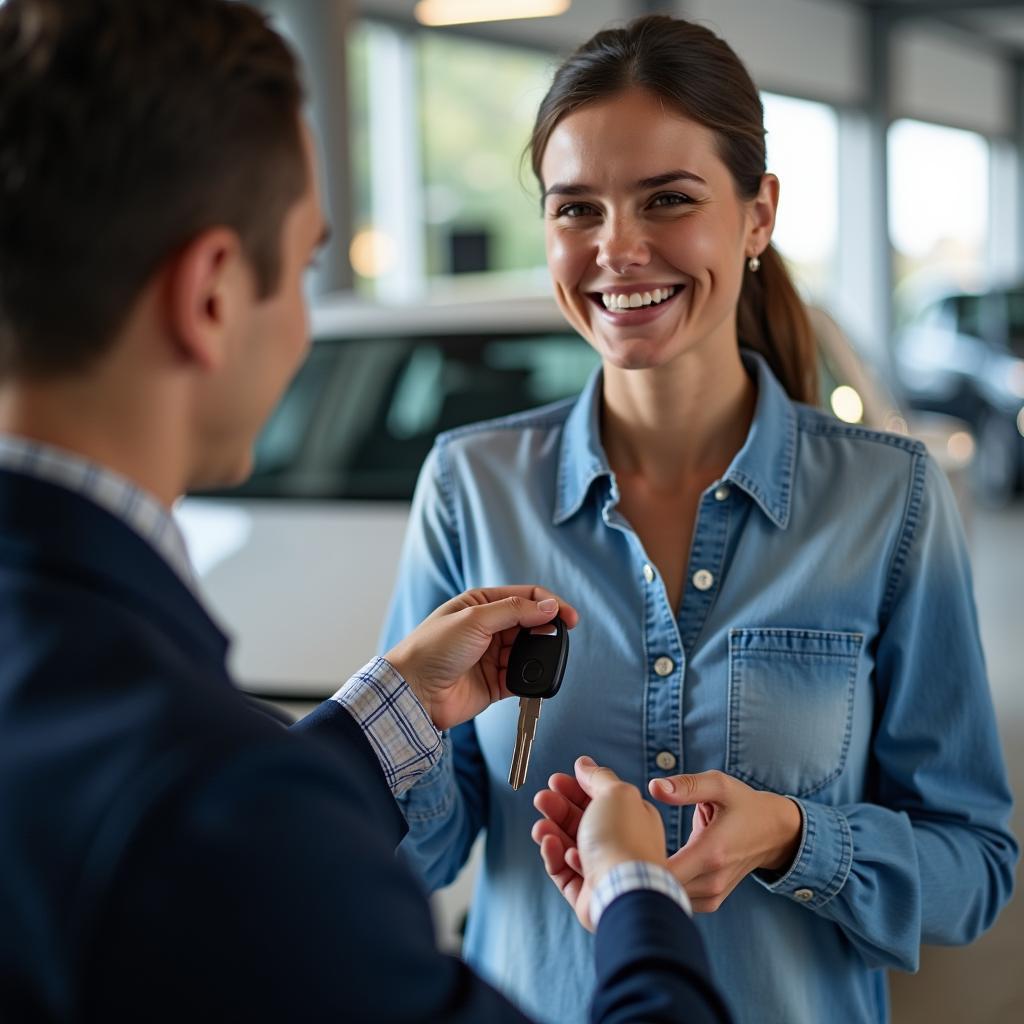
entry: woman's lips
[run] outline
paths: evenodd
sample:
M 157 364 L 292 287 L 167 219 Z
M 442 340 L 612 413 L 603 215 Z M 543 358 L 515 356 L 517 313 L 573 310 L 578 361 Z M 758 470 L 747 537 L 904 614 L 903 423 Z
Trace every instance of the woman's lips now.
M 686 286 L 682 284 L 677 284 L 673 295 L 659 303 L 641 307 L 621 310 L 612 310 L 605 307 L 600 293 L 591 293 L 587 296 L 597 308 L 607 323 L 618 326 L 635 326 L 648 323 L 658 318 L 668 308 L 672 306 L 686 290 Z

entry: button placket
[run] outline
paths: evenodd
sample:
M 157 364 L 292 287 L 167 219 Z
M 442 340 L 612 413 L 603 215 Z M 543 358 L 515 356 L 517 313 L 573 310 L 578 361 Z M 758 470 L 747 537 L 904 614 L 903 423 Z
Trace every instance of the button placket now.
M 682 759 L 682 677 L 686 667 L 679 627 L 655 568 L 649 561 L 640 562 L 639 578 L 644 610 L 644 653 L 645 675 L 644 700 L 644 764 L 647 778 L 659 777 L 675 769 Z M 658 803 L 657 808 L 665 826 L 667 852 L 674 852 L 682 844 L 683 807 Z M 633 540 L 642 552 L 639 538 L 634 535 Z
M 732 494 L 726 485 L 722 485 L 712 494 L 705 494 L 698 512 L 688 567 L 687 585 L 684 589 L 680 618 L 684 651 L 691 652 L 721 585 L 723 565 L 733 502 L 725 500 Z M 729 490 L 722 499 L 716 496 L 723 488 Z

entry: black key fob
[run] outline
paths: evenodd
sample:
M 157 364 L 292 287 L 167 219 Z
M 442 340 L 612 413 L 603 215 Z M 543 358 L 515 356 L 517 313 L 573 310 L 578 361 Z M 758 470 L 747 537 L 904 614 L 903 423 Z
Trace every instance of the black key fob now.
M 569 643 L 567 627 L 559 616 L 550 622 L 538 627 L 521 629 L 511 649 L 506 676 L 507 689 L 519 697 L 546 699 L 553 697 L 558 691 L 561 685 L 567 661 Z

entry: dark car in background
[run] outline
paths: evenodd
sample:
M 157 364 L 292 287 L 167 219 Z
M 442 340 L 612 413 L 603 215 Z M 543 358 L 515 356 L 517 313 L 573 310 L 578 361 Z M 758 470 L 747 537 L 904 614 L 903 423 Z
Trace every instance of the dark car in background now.
M 970 423 L 978 445 L 971 478 L 980 497 L 992 504 L 1003 504 L 1024 486 L 1024 285 L 976 294 L 950 294 L 928 305 L 897 336 L 894 347 L 895 367 L 900 386 L 910 407 L 948 413 Z

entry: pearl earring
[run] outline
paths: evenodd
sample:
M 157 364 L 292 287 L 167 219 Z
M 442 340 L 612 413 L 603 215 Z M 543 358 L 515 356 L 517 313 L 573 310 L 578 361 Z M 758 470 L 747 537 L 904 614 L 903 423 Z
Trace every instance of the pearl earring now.
M 747 265 L 750 271 L 755 273 L 760 269 L 761 261 L 757 255 L 754 255 L 749 258 Z

